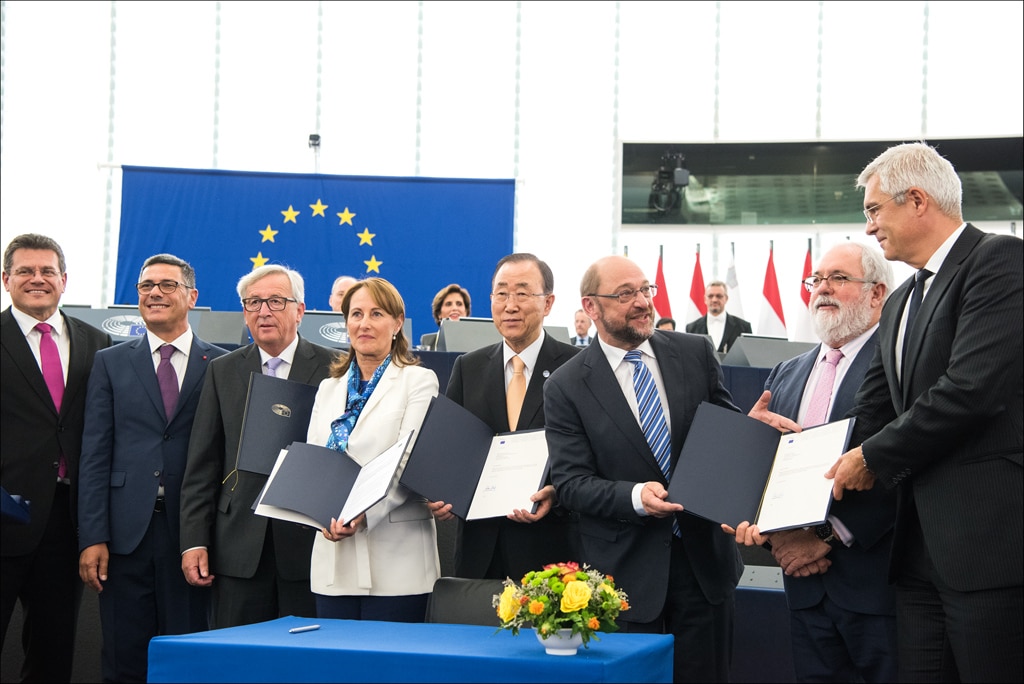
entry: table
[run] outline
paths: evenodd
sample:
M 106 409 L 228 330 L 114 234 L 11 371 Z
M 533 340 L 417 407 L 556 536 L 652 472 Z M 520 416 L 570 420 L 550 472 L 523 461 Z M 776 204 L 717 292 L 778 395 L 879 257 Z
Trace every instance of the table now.
M 415 624 L 288 617 L 257 624 L 185 635 L 155 637 L 150 644 L 148 682 L 604 682 L 671 682 L 673 637 L 667 635 L 603 633 L 573 657 L 548 656 L 531 630 L 523 630 L 517 638 L 507 631 L 485 626 L 422 623 Z M 290 634 L 288 629 L 311 624 L 322 625 L 317 631 Z

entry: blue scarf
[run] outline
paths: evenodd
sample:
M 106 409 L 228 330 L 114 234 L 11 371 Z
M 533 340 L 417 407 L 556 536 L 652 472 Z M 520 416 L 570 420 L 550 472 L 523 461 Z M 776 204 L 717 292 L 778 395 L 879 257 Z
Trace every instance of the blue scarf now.
M 347 448 L 350 433 L 354 428 L 358 418 L 365 405 L 391 361 L 390 353 L 376 370 L 362 391 L 360 391 L 360 373 L 357 365 L 354 360 L 349 369 L 347 384 L 347 399 L 345 412 L 331 423 L 331 433 L 326 446 L 337 451 L 344 452 Z

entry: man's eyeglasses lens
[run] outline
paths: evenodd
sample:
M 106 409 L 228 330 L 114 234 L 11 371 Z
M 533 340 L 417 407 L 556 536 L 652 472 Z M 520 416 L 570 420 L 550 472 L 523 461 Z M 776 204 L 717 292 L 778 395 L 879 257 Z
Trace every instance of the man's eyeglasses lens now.
M 505 303 L 511 298 L 516 302 L 520 304 L 527 303 L 531 298 L 547 296 L 543 293 L 537 294 L 522 291 L 520 292 L 511 293 L 503 291 L 490 293 L 492 300 L 497 303 Z
M 35 269 L 24 267 L 15 270 L 12 274 L 18 277 L 32 277 L 38 272 L 45 278 L 54 278 L 61 275 L 60 271 L 52 268 Z
M 171 294 L 175 292 L 179 286 L 187 288 L 188 286 L 182 284 L 176 281 L 163 281 L 156 283 L 145 281 L 137 284 L 137 289 L 140 294 L 150 294 L 154 288 L 158 287 L 160 291 L 165 294 Z
M 862 279 L 855 278 L 842 274 L 833 274 L 826 277 L 813 276 L 809 277 L 802 281 L 805 287 L 808 291 L 812 291 L 821 285 L 823 281 L 827 281 L 833 289 L 840 289 L 848 282 L 866 283 L 873 282 Z
M 248 298 L 241 300 L 245 309 L 250 312 L 257 312 L 261 310 L 263 304 L 266 303 L 269 311 L 280 311 L 284 310 L 288 303 L 297 300 L 281 297 L 272 297 L 268 298 Z

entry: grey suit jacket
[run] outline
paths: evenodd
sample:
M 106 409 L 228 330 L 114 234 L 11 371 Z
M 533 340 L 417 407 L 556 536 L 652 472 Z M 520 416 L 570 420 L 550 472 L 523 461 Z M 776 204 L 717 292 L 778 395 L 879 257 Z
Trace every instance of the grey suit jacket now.
M 671 519 L 638 516 L 630 498 L 635 483 L 657 480 L 665 483 L 664 477 L 607 361 L 599 338 L 556 371 L 545 384 L 545 410 L 552 479 L 561 503 L 578 515 L 582 561 L 616 577 L 616 584 L 629 593 L 632 608 L 619 617 L 625 622 L 651 622 L 662 612 L 668 588 L 672 533 Z M 724 385 L 723 374 L 709 340 L 692 335 L 656 330 L 650 340 L 665 384 L 670 413 L 672 446 L 671 458 L 674 469 L 698 405 L 704 401 L 738 411 Z M 743 567 L 734 541 L 711 522 L 684 513 L 677 516 L 695 580 L 709 603 L 719 604 L 732 596 Z
M 252 577 L 259 563 L 267 530 L 268 518 L 254 514 L 251 508 L 268 476 L 235 469 L 241 433 L 244 407 L 251 373 L 261 373 L 260 353 L 254 343 L 214 360 L 208 369 L 193 426 L 181 495 L 181 551 L 203 545 L 209 550 L 211 573 L 243 578 Z M 279 575 L 288 582 L 308 579 L 314 530 L 276 519 L 269 522 L 274 526 L 275 558 Z M 315 385 L 327 377 L 336 352 L 300 338 L 288 380 Z
M 61 408 L 58 414 L 32 350 L 9 308 L 0 313 L 0 378 L 0 462 L 0 483 L 11 494 L 18 494 L 31 502 L 31 519 L 28 525 L 4 524 L 0 554 L 6 557 L 30 554 L 39 544 L 44 534 L 55 495 L 59 454 L 63 453 L 68 466 L 68 476 L 71 482 L 71 515 L 77 521 L 77 483 L 85 410 L 87 382 L 95 353 L 111 344 L 110 336 L 77 319 L 63 315 L 70 342 L 70 354 L 66 385 Z
M 915 511 L 939 577 L 957 591 L 973 591 L 1021 585 L 1024 574 L 1024 508 L 1022 504 L 1022 466 L 1024 406 L 1022 399 L 1022 354 L 1024 295 L 1024 251 L 1021 240 L 1013 236 L 986 234 L 969 224 L 951 249 L 925 296 L 909 338 L 907 356 L 901 380 L 895 368 L 897 334 L 913 279 L 908 280 L 889 297 L 880 320 L 880 352 L 867 373 L 852 414 L 858 417 L 852 444 L 862 444 L 866 463 L 877 478 L 876 487 L 898 488 L 898 510 L 890 574 L 900 576 L 907 534 L 915 533 Z

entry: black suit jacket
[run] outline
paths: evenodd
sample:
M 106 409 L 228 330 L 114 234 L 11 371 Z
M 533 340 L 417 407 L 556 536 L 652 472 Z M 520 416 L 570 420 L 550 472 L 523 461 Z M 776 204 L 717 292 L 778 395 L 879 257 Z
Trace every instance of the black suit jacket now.
M 889 297 L 880 319 L 880 351 L 867 374 L 852 413 L 858 419 L 852 444 L 862 444 L 864 457 L 879 486 L 898 489 L 898 508 L 890 574 L 900 576 L 907 535 L 917 533 L 916 516 L 939 577 L 958 592 L 1020 586 L 1024 577 L 1024 509 L 1022 505 L 1022 357 L 1024 288 L 1022 240 L 1012 236 L 987 234 L 968 224 L 934 276 L 909 336 L 907 356 L 900 380 L 895 369 L 897 333 L 913 281 L 912 277 Z
M 841 500 L 833 502 L 830 511 L 854 535 L 855 541 L 851 548 L 835 541 L 827 557 L 833 562 L 826 573 L 805 577 L 783 576 L 787 602 L 792 610 L 816 606 L 826 594 L 838 605 L 848 611 L 878 615 L 895 615 L 895 589 L 888 582 L 887 570 L 896 510 L 895 493 L 880 486 L 865 492 L 847 492 Z M 764 388 L 773 392 L 768 409 L 793 420 L 797 419 L 807 380 L 812 372 L 820 354 L 820 346 L 779 364 L 771 371 Z M 835 389 L 828 421 L 840 420 L 853 406 L 855 396 L 879 347 L 877 329 L 853 359 L 839 386 Z
M 545 387 L 545 410 L 552 477 L 561 503 L 578 515 L 582 561 L 616 577 L 616 584 L 630 595 L 631 609 L 619 617 L 626 622 L 649 622 L 656 619 L 663 609 L 668 588 L 672 533 L 671 519 L 640 516 L 634 511 L 631 495 L 636 483 L 665 479 L 609 365 L 599 338 L 551 375 Z M 665 385 L 670 414 L 672 447 L 671 460 L 674 468 L 698 405 L 704 401 L 738 411 L 724 385 L 723 373 L 708 339 L 675 332 L 656 330 L 651 341 Z M 743 567 L 734 540 L 710 522 L 685 513 L 676 516 L 683 536 L 687 556 L 700 589 L 709 603 L 719 604 L 733 595 Z
M 2 485 L 11 494 L 19 494 L 31 502 L 31 519 L 28 525 L 3 522 L 2 556 L 18 556 L 30 553 L 38 546 L 46 528 L 55 494 L 59 454 L 63 453 L 68 466 L 68 476 L 72 484 L 70 501 L 72 516 L 76 521 L 78 471 L 82 440 L 87 382 L 95 353 L 111 344 L 110 336 L 79 320 L 62 314 L 71 345 L 67 379 L 61 410 L 58 415 L 38 364 L 26 339 L 9 308 L 0 313 L 0 344 L 2 348 L 0 392 L 2 407 L 0 426 L 0 450 Z
M 241 433 L 243 414 L 251 373 L 261 373 L 261 357 L 256 344 L 250 344 L 210 362 L 194 420 L 181 494 L 181 551 L 198 546 L 207 546 L 212 573 L 247 579 L 254 575 L 262 553 L 268 522 L 273 525 L 276 567 L 280 577 L 288 581 L 308 580 L 314 531 L 292 523 L 255 515 L 251 507 L 267 481 L 268 476 L 235 469 Z M 315 385 L 327 377 L 336 352 L 299 338 L 288 380 Z
M 717 350 L 719 352 L 724 353 L 731 349 L 736 339 L 740 337 L 742 333 L 752 333 L 751 324 L 743 319 L 726 313 L 726 321 L 721 342 Z M 686 325 L 686 332 L 697 334 L 708 334 L 707 317 L 703 316 L 691 322 Z
M 559 507 L 537 523 L 523 524 L 503 518 L 493 518 L 473 521 L 461 521 L 455 556 L 457 577 L 483 578 L 498 548 L 502 549 L 504 558 L 514 559 L 514 566 L 505 568 L 505 573 L 517 582 L 527 571 L 540 569 L 544 564 L 560 562 L 565 554 L 568 541 L 566 512 Z M 459 356 L 456 360 L 446 391 L 446 396 L 471 411 L 496 433 L 508 432 L 503 349 L 504 341 Z M 556 340 L 545 334 L 524 400 L 519 422 L 521 429 L 544 428 L 543 387 L 551 373 L 581 350 L 576 347 Z

